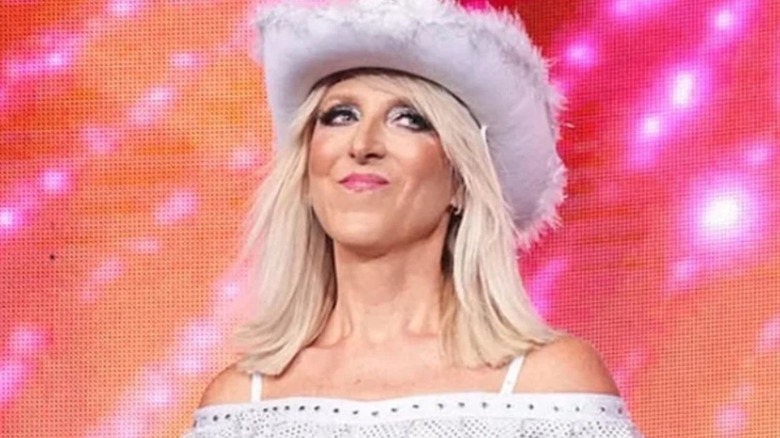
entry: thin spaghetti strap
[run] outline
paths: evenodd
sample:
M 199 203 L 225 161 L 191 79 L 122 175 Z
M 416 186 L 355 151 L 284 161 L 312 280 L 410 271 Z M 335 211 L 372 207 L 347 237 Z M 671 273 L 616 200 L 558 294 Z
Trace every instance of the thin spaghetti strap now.
M 500 390 L 500 394 L 510 394 L 513 392 L 517 382 L 520 370 L 522 366 L 525 356 L 523 355 L 514 358 L 510 364 L 507 370 L 504 381 Z
M 262 392 L 262 375 L 256 371 L 251 374 L 251 396 L 250 401 L 254 403 L 254 402 L 258 402 L 261 400 Z

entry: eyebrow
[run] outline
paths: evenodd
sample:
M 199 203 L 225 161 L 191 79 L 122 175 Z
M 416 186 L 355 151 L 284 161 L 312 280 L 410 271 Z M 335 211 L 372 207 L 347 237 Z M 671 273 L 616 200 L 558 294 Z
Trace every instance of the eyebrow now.
M 342 103 L 355 103 L 355 99 L 353 95 L 349 94 L 334 94 L 322 100 L 320 106 L 325 106 L 331 102 L 336 101 Z
M 349 104 L 358 105 L 358 100 L 354 94 L 348 93 L 340 93 L 329 96 L 321 102 L 320 107 L 328 106 L 330 102 L 335 101 L 344 104 Z M 398 106 L 404 106 L 420 111 L 409 100 L 401 97 L 394 97 L 388 105 L 390 108 Z

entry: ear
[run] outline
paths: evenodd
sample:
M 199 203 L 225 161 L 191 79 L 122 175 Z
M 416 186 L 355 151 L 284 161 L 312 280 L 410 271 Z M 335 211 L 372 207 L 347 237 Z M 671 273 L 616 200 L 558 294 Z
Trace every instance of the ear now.
M 459 174 L 453 170 L 453 185 L 452 194 L 451 198 L 450 203 L 456 210 L 462 212 L 464 207 L 465 201 L 465 186 Z

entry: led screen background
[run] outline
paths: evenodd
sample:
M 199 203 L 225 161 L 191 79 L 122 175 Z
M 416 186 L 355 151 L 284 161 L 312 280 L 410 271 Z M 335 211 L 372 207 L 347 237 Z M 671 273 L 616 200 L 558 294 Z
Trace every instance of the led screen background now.
M 0 6 L 0 435 L 10 437 L 178 436 L 186 429 L 205 383 L 232 359 L 223 342 L 244 305 L 241 271 L 232 264 L 246 203 L 258 180 L 256 170 L 272 156 L 270 122 L 262 88 L 262 71 L 249 59 L 251 4 L 237 1 L 3 1 Z M 528 0 L 492 4 L 516 9 L 546 56 L 555 59 L 552 75 L 569 97 L 561 152 L 570 170 L 569 196 L 562 210 L 564 227 L 546 237 L 520 265 L 536 306 L 552 324 L 590 340 L 604 355 L 638 424 L 648 437 L 771 437 L 780 429 L 780 210 L 780 3 L 776 0 Z

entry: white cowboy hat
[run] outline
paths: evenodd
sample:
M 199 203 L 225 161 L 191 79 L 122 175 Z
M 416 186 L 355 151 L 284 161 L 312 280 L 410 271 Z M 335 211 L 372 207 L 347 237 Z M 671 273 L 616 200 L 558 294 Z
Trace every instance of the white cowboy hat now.
M 381 68 L 407 72 L 439 84 L 466 104 L 483 129 L 487 129 L 486 141 L 507 202 L 520 235 L 520 244 L 531 244 L 546 226 L 557 223 L 556 207 L 564 198 L 565 168 L 556 151 L 559 129 L 558 113 L 563 100 L 549 81 L 547 64 L 527 35 L 519 18 L 505 11 L 468 11 L 451 0 L 348 0 L 309 5 L 287 1 L 278 5 L 261 7 L 256 20 L 260 39 L 257 45 L 257 59 L 263 64 L 268 103 L 271 110 L 278 144 L 286 144 L 285 136 L 293 113 L 318 81 L 332 74 L 358 68 Z

